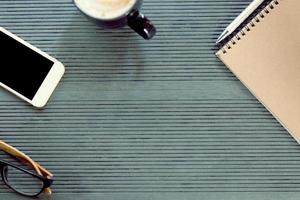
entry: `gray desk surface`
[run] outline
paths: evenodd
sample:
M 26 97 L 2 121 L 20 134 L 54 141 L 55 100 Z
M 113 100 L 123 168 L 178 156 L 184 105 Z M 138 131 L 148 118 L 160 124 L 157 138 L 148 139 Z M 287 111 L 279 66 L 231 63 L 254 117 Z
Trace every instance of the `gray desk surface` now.
M 71 0 L 0 0 L 0 22 L 2 26 L 15 33 L 62 61 L 66 66 L 66 74 L 45 110 L 37 111 L 3 90 L 0 93 L 0 137 L 25 152 L 50 170 L 55 174 L 54 194 L 52 199 L 218 199 L 299 199 L 300 183 L 300 148 L 291 137 L 263 107 L 224 66 L 214 55 L 214 41 L 223 29 L 250 1 L 238 0 L 145 0 L 144 12 L 156 23 L 159 31 L 157 37 L 149 42 L 144 41 L 127 29 L 116 31 L 104 30 L 93 25 L 74 8 Z M 0 199 L 20 199 L 1 184 L 0 185 Z

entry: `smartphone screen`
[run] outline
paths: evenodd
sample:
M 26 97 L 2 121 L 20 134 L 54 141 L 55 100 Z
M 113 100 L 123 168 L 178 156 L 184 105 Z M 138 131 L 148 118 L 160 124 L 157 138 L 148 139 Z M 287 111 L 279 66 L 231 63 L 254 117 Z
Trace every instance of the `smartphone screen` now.
M 54 62 L 50 60 L 26 46 L 4 33 L 0 31 L 0 82 L 24 96 L 30 100 L 32 100 L 40 87 L 47 76 L 50 70 L 54 64 Z

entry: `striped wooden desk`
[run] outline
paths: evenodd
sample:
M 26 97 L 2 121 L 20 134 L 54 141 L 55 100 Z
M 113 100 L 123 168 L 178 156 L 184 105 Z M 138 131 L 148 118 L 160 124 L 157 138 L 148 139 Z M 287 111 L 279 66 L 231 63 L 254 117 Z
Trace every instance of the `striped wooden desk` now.
M 157 37 L 149 42 L 142 40 L 128 29 L 117 31 L 110 31 L 97 28 L 77 11 L 70 0 L 0 0 L 0 22 L 2 26 L 13 32 L 62 61 L 66 66 L 66 74 L 45 110 L 37 111 L 3 90 L 0 93 L 0 138 L 25 152 L 50 170 L 55 174 L 54 193 L 52 200 L 83 199 L 154 199 L 211 199 L 299 199 L 300 183 L 300 148 L 291 137 L 263 107 L 224 66 L 214 55 L 214 41 L 228 23 L 248 4 L 250 0 L 145 0 L 144 12 L 154 21 L 158 29 Z M 0 183 L 0 199 L 21 199 Z

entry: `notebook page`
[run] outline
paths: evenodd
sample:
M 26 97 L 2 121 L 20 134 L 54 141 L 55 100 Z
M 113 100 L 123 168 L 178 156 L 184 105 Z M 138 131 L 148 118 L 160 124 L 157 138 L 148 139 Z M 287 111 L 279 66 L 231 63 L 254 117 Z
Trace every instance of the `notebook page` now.
M 236 40 L 236 44 L 231 46 L 230 50 L 225 47 L 226 53 L 221 50 L 216 54 L 225 64 L 244 84 L 266 107 L 296 139 L 300 143 L 300 0 L 278 0 L 278 6 L 273 1 L 274 8 L 270 9 L 268 6 L 269 14 L 264 14 L 264 18 L 259 17 L 260 22 L 254 22 L 255 27 L 250 26 L 250 31 L 245 31 L 245 37 L 240 33 L 236 36 L 242 39 Z

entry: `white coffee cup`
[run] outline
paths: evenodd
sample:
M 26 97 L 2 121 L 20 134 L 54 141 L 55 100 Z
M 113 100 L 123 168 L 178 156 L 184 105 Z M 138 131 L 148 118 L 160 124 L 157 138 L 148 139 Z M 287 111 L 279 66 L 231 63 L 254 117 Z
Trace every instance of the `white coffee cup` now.
M 119 28 L 127 25 L 140 35 L 145 39 L 151 39 L 155 35 L 156 31 L 155 27 L 144 15 L 140 13 L 139 9 L 141 8 L 143 1 L 141 0 L 73 0 L 78 9 L 88 17 L 94 21 L 99 25 L 106 28 Z

